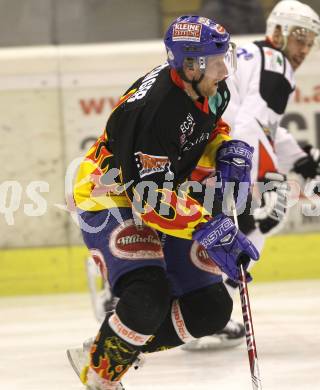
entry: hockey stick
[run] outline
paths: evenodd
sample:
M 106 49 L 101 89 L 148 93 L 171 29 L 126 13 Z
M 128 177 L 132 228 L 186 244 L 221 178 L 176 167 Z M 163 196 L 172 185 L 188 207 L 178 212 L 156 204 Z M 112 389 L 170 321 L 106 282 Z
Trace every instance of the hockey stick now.
M 242 264 L 240 264 L 240 276 L 239 289 L 242 311 L 243 318 L 245 330 L 247 347 L 250 369 L 251 373 L 252 385 L 253 390 L 259 390 L 263 388 L 261 383 L 257 352 L 253 327 L 251 310 L 250 305 L 249 296 L 246 278 L 246 273 Z M 239 228 L 237 213 L 235 203 L 233 199 L 231 207 L 233 214 L 234 222 L 237 228 Z

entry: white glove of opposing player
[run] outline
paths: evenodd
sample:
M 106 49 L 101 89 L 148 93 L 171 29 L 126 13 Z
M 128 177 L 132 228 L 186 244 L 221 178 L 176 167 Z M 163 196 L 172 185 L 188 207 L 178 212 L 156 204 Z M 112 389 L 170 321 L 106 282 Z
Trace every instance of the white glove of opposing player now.
M 286 180 L 286 176 L 279 173 L 271 172 L 267 172 L 264 178 L 264 190 L 262 194 L 261 207 L 254 210 L 253 215 L 257 226 L 263 234 L 268 235 L 274 234 L 282 229 L 285 223 L 287 215 L 288 196 L 290 189 Z

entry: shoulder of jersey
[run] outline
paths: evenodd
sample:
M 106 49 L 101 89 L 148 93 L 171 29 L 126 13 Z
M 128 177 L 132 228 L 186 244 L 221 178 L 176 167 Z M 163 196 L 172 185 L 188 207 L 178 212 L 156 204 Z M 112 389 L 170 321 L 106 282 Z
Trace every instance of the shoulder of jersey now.
M 166 63 L 155 68 L 141 79 L 140 83 L 138 83 L 136 91 L 126 100 L 125 109 L 129 110 L 145 105 L 149 101 L 152 96 L 156 95 L 158 102 L 163 99 L 166 94 L 170 89 L 172 83 L 168 82 L 169 80 L 168 64 Z
M 284 75 L 284 76 L 290 84 L 292 89 L 295 87 L 295 80 L 294 73 L 293 69 L 288 60 L 285 56 L 282 51 L 266 46 L 262 46 L 263 57 L 263 70 L 278 73 Z
M 237 56 L 238 60 L 242 60 L 247 61 L 253 60 L 255 57 L 260 56 L 260 51 L 257 45 L 252 42 L 253 43 L 249 43 L 237 47 Z

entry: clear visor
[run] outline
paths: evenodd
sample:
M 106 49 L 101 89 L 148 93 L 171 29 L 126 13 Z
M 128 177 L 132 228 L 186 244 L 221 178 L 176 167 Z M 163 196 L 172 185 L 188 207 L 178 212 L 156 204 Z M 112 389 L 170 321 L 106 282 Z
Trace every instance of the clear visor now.
M 231 75 L 236 71 L 237 66 L 236 45 L 230 41 L 228 50 L 225 54 L 215 55 L 203 57 L 197 57 L 199 67 L 201 71 L 209 78 L 219 81 L 223 80 Z
M 291 31 L 289 35 L 290 36 L 300 45 L 304 47 L 308 47 L 310 48 L 314 47 L 319 48 L 319 36 L 318 36 L 312 31 L 305 28 L 299 27 L 294 27 Z

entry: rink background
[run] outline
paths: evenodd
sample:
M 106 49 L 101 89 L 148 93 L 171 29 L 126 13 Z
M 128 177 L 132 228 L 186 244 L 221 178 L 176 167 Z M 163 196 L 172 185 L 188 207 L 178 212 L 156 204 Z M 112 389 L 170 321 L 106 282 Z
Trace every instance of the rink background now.
M 86 291 L 87 287 L 85 265 L 88 255 L 87 249 L 83 246 L 75 247 L 27 248 L 4 250 L 0 251 L 1 256 L 0 291 L 0 296 L 11 295 L 40 294 Z M 319 233 L 309 234 L 303 234 L 275 236 L 268 239 L 261 258 L 252 270 L 255 283 L 266 281 L 297 280 L 308 279 L 320 279 L 319 243 L 320 237 Z
M 1 389 L 8 390 L 79 390 L 83 388 L 67 362 L 65 350 L 70 347 L 80 345 L 83 340 L 96 334 L 98 326 L 93 317 L 88 293 L 19 297 L 1 297 L 0 302 L 0 338 L 1 354 L 0 365 Z M 268 283 L 251 283 L 249 287 L 261 376 L 264 390 L 319 390 L 320 380 L 320 281 L 294 281 Z M 235 349 L 210 352 L 191 353 L 177 349 L 147 356 L 146 364 L 137 371 L 129 371 L 124 382 L 126 390 L 247 390 L 251 389 L 251 380 L 245 344 Z M 238 298 L 236 297 L 234 318 L 241 320 Z
M 100 134 L 106 119 L 118 97 L 135 78 L 164 60 L 162 42 L 144 42 L 132 44 L 122 43 L 104 45 L 54 46 L 0 49 L 0 264 L 0 387 L 6 390 L 74 390 L 83 388 L 68 365 L 64 349 L 80 343 L 97 332 L 98 326 L 94 319 L 87 290 L 84 266 L 87 256 L 78 231 L 63 207 L 65 195 L 64 181 L 66 169 L 74 158 L 83 155 L 90 144 Z M 306 231 L 305 233 L 273 237 L 268 240 L 261 260 L 253 270 L 254 281 L 249 286 L 263 387 L 268 390 L 314 390 L 320 388 L 320 305 L 319 218 L 306 219 L 297 214 L 285 233 Z M 137 372 L 130 372 L 125 382 L 127 390 L 196 390 L 200 389 L 243 390 L 251 388 L 250 378 L 245 345 L 234 350 L 192 354 L 177 350 L 151 356 L 145 367 Z M 295 98 L 289 106 L 284 122 L 299 140 L 307 140 L 320 147 L 320 97 L 319 74 L 320 52 L 308 59 L 297 75 L 298 88 Z M 10 38 L 26 39 L 29 31 L 41 42 L 45 42 L 46 35 L 31 27 L 28 14 L 17 23 L 16 14 L 3 12 L 5 30 Z M 149 26 L 155 29 L 153 1 L 134 1 L 129 4 L 144 18 L 148 14 Z M 65 32 L 64 27 L 54 31 L 45 18 L 39 16 L 39 11 L 45 3 L 53 4 L 55 0 L 33 1 L 37 10 L 31 16 L 44 27 L 59 35 Z M 111 40 L 120 39 L 129 31 L 133 40 L 132 26 L 121 20 L 125 28 L 113 29 Z M 78 40 L 85 35 L 84 24 L 65 24 Z M 49 187 L 35 187 L 41 198 L 31 196 L 30 185 L 47 182 Z M 70 0 L 66 4 L 70 13 L 75 16 L 73 5 L 80 0 Z M 16 4 L 17 9 L 25 9 L 19 0 L 5 1 L 0 3 Z M 235 318 L 241 320 L 239 304 L 235 305 Z M 236 37 L 237 42 L 256 39 L 251 37 Z M 47 210 L 43 214 L 39 207 L 43 198 Z M 166 23 L 173 18 L 172 9 L 166 17 Z M 107 23 L 104 15 L 100 13 L 104 29 Z M 172 7 L 176 1 L 163 1 Z M 126 8 L 128 17 L 132 19 L 130 9 Z M 109 8 L 109 18 L 116 19 Z M 183 0 L 184 7 L 193 2 Z M 139 37 L 146 37 L 139 29 Z M 156 37 L 150 33 L 147 38 Z M 112 1 L 114 6 L 120 1 Z
M 98 328 L 89 302 L 84 265 L 87 258 L 87 250 L 81 243 L 79 231 L 64 207 L 66 192 L 65 173 L 73 159 L 84 154 L 86 149 L 100 133 L 113 104 L 131 80 L 141 73 L 141 66 L 148 70 L 158 62 L 160 43 L 147 43 L 73 47 L 0 50 L 0 126 L 1 132 L 0 155 L 2 166 L 0 173 L 0 297 L 0 337 L 1 355 L 0 364 L 1 388 L 8 390 L 40 390 L 81 389 L 80 384 L 67 363 L 64 350 L 95 334 Z M 319 318 L 320 306 L 319 218 L 303 218 L 298 209 L 288 224 L 286 233 L 296 233 L 269 238 L 262 258 L 253 269 L 254 282 L 249 286 L 264 388 L 272 390 L 316 389 L 320 382 Z M 234 350 L 211 353 L 191 354 L 178 350 L 150 356 L 149 363 L 140 372 L 130 373 L 125 383 L 129 389 L 142 390 L 198 390 L 202 387 L 223 390 L 243 390 L 251 387 L 245 345 Z M 319 146 L 320 124 L 317 75 L 320 52 L 298 77 L 301 87 L 299 96 L 291 105 L 285 121 L 298 139 L 313 142 Z M 48 188 L 35 187 L 38 197 L 33 197 L 30 188 L 39 183 L 48 183 Z M 132 62 L 128 61 L 139 45 L 142 54 Z M 235 318 L 241 320 L 239 305 L 235 305 Z M 107 65 L 116 67 L 116 72 L 108 73 Z M 28 135 L 21 140 L 21 130 Z M 114 52 L 110 55 L 108 51 L 112 45 Z M 40 211 L 41 204 L 45 206 L 45 212 Z

